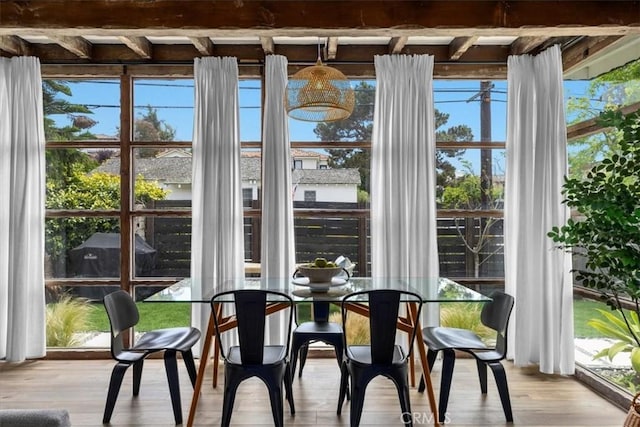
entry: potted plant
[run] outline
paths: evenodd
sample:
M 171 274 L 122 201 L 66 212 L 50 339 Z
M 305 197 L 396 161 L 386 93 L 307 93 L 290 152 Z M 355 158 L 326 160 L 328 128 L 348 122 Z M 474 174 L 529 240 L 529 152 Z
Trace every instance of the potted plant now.
M 633 370 L 640 373 L 640 333 L 638 320 L 640 292 L 640 112 L 624 115 L 618 112 L 609 111 L 602 114 L 600 118 L 603 125 L 617 128 L 621 133 L 620 147 L 591 168 L 584 178 L 566 179 L 563 189 L 564 201 L 578 216 L 575 220 L 570 218 L 565 226 L 555 227 L 548 234 L 560 247 L 572 252 L 575 258 L 583 258 L 585 267 L 575 269 L 577 282 L 588 288 L 598 291 L 611 309 L 619 311 L 615 317 L 609 316 L 604 317 L 610 322 L 610 336 L 616 337 L 617 343 L 599 354 L 611 357 L 621 351 L 630 351 Z M 624 300 L 631 303 L 626 305 L 631 311 L 623 310 Z M 606 321 L 600 326 L 607 328 Z

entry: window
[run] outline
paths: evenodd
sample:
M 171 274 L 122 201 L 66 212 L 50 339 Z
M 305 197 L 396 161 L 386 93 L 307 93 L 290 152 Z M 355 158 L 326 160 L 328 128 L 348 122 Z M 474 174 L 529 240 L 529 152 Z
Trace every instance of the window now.
M 303 169 L 303 161 L 301 160 L 294 160 L 294 169 Z
M 307 202 L 315 202 L 316 200 L 316 191 L 304 191 L 304 201 Z
M 252 206 L 253 192 L 252 188 L 244 188 L 242 189 L 243 201 L 243 206 L 246 207 L 250 207 Z

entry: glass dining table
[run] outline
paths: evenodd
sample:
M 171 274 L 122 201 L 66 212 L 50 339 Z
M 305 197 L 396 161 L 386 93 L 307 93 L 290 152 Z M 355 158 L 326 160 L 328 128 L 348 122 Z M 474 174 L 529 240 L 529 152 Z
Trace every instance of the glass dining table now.
M 200 291 L 201 287 L 190 278 L 184 279 L 145 299 L 144 302 L 164 303 L 183 302 L 208 304 L 215 293 L 235 289 L 265 289 L 278 291 L 288 294 L 296 304 L 317 301 L 326 301 L 339 304 L 345 295 L 358 291 L 378 289 L 395 289 L 416 293 L 422 296 L 423 303 L 484 302 L 490 301 L 489 297 L 447 278 L 380 278 L 360 277 L 344 278 L 336 277 L 331 282 L 317 287 L 300 278 L 243 278 L 222 282 L 218 288 L 204 293 Z M 215 340 L 214 315 L 218 316 L 218 324 L 225 324 L 225 329 L 232 329 L 235 325 L 235 319 L 222 316 L 222 310 L 218 310 L 216 314 L 213 310 L 210 317 L 200 359 L 200 363 L 188 418 L 187 427 L 191 427 L 194 421 L 200 393 L 212 344 L 214 345 L 213 386 L 217 385 L 219 349 L 217 340 Z M 437 425 L 438 413 L 427 360 L 426 348 L 422 338 L 415 341 L 422 368 L 425 375 L 426 390 L 435 425 Z M 410 333 L 415 329 L 422 330 L 419 320 L 415 325 L 408 321 L 412 316 L 405 316 L 398 319 L 398 329 Z M 410 360 L 411 385 L 415 386 L 413 356 Z M 267 313 L 273 313 L 281 309 L 277 302 L 273 302 L 271 310 L 267 309 Z M 415 304 L 407 301 L 407 310 L 418 310 Z M 357 306 L 362 310 L 362 305 Z

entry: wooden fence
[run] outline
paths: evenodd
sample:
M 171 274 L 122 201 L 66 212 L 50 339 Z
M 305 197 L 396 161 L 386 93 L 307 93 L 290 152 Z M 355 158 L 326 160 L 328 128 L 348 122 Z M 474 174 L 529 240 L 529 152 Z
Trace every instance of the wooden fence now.
M 440 218 L 437 222 L 438 246 L 440 257 L 440 275 L 450 277 L 476 277 L 476 260 L 472 252 L 464 243 L 462 236 L 475 245 L 484 228 L 488 227 L 485 244 L 479 255 L 478 277 L 504 277 L 503 252 L 503 220 L 495 220 L 487 225 L 487 218 Z M 317 218 L 304 216 L 294 218 L 296 246 L 296 261 L 301 262 L 310 261 L 320 255 L 332 260 L 341 255 L 347 256 L 356 263 L 355 274 L 362 276 L 370 275 L 370 223 L 368 219 L 350 217 Z M 185 277 L 190 275 L 191 218 L 176 218 L 146 217 L 145 222 L 145 240 L 157 250 L 156 268 L 153 275 L 171 277 Z M 246 218 L 244 227 L 245 259 L 255 262 L 260 262 L 260 238 L 261 220 L 257 218 Z M 337 208 L 336 204 L 311 203 L 296 202 L 295 207 L 330 209 Z M 182 207 L 189 206 L 183 202 L 171 201 L 161 201 L 156 204 L 155 209 Z M 343 204 L 339 207 L 350 209 L 355 208 L 355 204 Z

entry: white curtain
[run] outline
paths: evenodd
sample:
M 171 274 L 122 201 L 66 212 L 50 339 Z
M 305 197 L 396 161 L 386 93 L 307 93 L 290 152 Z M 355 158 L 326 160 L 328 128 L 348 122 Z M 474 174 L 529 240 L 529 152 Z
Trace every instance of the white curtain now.
M 42 86 L 39 59 L 29 57 L 17 57 L 12 59 L 0 58 L 0 358 L 12 362 L 21 362 L 28 358 L 44 357 L 46 351 L 45 334 L 44 257 L 45 143 L 43 113 Z
M 287 83 L 287 57 L 276 55 L 268 55 L 265 62 L 265 100 L 263 117 L 262 208 L 261 255 L 261 274 L 263 278 L 290 278 L 295 268 L 295 251 L 291 171 L 292 167 L 287 115 L 284 106 L 284 99 Z M 281 317 L 271 315 L 268 324 L 268 336 L 272 343 L 282 343 L 285 338 L 286 329 Z
M 196 295 L 205 295 L 226 280 L 244 277 L 244 247 L 242 194 L 241 187 L 238 93 L 238 67 L 236 58 L 223 58 L 207 57 L 194 59 L 195 99 L 192 174 L 192 242 L 191 265 L 192 291 Z M 211 309 L 206 304 L 193 304 L 193 325 L 205 333 Z
M 435 197 L 436 185 L 434 112 L 432 92 L 433 56 L 386 55 L 375 57 L 376 83 L 376 94 L 372 141 L 371 184 L 372 277 L 438 277 L 439 269 L 437 245 Z M 425 307 L 426 324 L 433 325 L 438 324 L 439 314 L 436 307 Z M 420 292 L 433 298 L 437 293 L 437 280 Z
M 549 373 L 572 374 L 574 370 L 573 307 L 571 267 L 570 255 L 555 248 L 547 234 L 553 226 L 565 224 L 569 216 L 568 208 L 562 203 L 561 187 L 567 171 L 566 134 L 563 99 L 562 59 L 560 48 L 555 46 L 534 57 L 527 55 L 508 57 L 508 123 L 506 147 L 507 154 L 505 200 L 505 290 L 516 298 L 515 310 L 511 320 L 509 357 L 513 358 L 516 365 L 538 364 L 540 372 Z
M 266 58 L 265 83 L 265 99 L 263 121 L 262 215 L 261 256 L 261 277 L 272 278 L 291 277 L 295 267 L 295 247 L 294 234 L 291 171 L 292 167 L 288 125 L 288 121 L 283 102 L 287 84 L 287 57 L 269 54 Z

